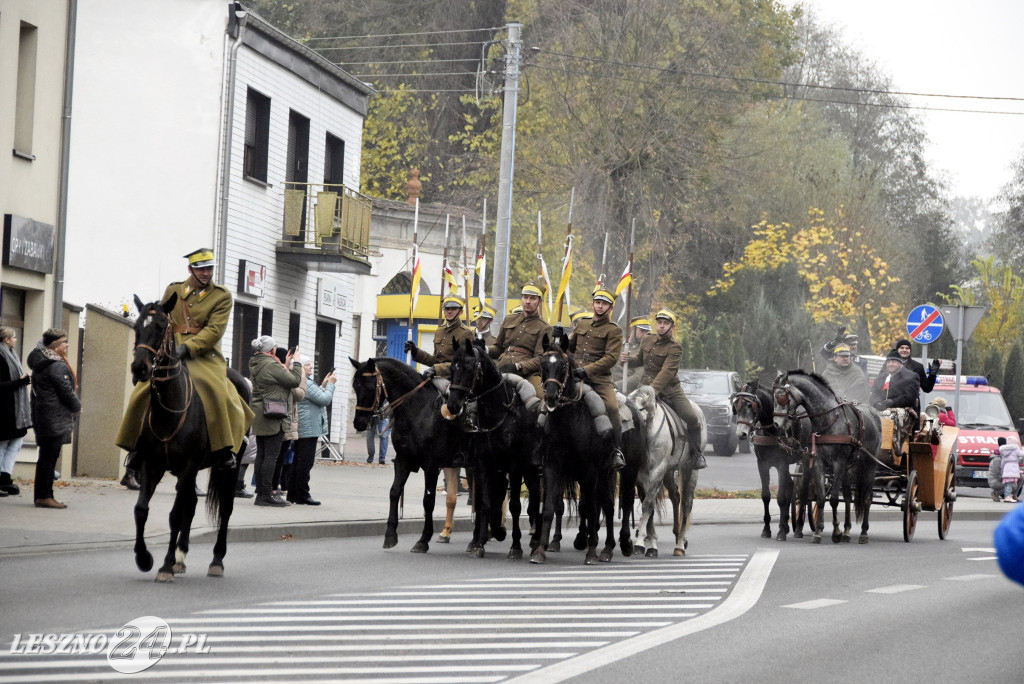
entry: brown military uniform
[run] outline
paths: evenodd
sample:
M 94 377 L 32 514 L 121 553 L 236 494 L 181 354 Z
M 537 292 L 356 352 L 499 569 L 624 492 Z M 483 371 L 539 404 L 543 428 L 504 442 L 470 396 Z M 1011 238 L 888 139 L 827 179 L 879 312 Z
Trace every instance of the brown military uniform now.
M 455 345 L 461 345 L 467 340 L 471 342 L 475 339 L 475 334 L 473 329 L 457 320 L 451 325 L 443 324 L 438 327 L 434 335 L 434 353 L 431 354 L 422 349 L 418 348 L 413 356 L 415 362 L 433 367 L 438 377 L 450 377 L 450 366 L 455 356 Z
M 525 313 L 511 314 L 503 321 L 495 343 L 488 348 L 489 355 L 497 360 L 499 366 L 506 364 L 517 364 L 517 373 L 530 382 L 536 390 L 538 397 L 542 396 L 542 387 L 540 378 L 541 356 L 543 352 L 544 337 L 552 338 L 552 327 L 541 318 L 539 313 L 528 317 Z
M 165 291 L 162 301 L 166 301 L 175 292 L 178 296 L 178 303 L 170 314 L 174 330 L 174 344 L 184 344 L 188 349 L 188 355 L 184 360 L 203 404 L 206 417 L 211 451 L 218 451 L 227 448 L 237 451 L 254 417 L 252 411 L 226 376 L 227 365 L 220 348 L 220 341 L 229 323 L 233 300 L 229 290 L 211 281 L 206 287 L 198 287 L 193 277 L 185 281 L 171 284 Z M 149 406 L 149 382 L 136 385 L 130 398 L 115 443 L 127 451 L 132 451 L 142 430 L 144 418 Z M 184 304 L 188 306 L 188 316 Z
M 645 336 L 636 355 L 630 357 L 629 366 L 642 365 L 644 370 L 641 384 L 650 386 L 656 391 L 658 398 L 671 405 L 677 414 L 687 425 L 690 438 L 695 443 L 699 441 L 700 425 L 697 409 L 683 394 L 678 376 L 678 372 L 682 354 L 681 344 L 669 336 L 663 337 L 653 332 Z
M 591 319 L 582 319 L 577 325 L 569 340 L 569 349 L 587 373 L 587 382 L 601 397 L 604 402 L 607 414 L 617 435 L 620 428 L 618 406 L 611 371 L 615 367 L 622 350 L 623 336 L 621 329 L 610 320 L 610 310 L 601 316 L 596 315 Z
M 496 336 L 489 331 L 489 329 L 482 332 L 476 331 L 477 338 L 483 340 L 486 346 L 490 347 L 496 343 Z

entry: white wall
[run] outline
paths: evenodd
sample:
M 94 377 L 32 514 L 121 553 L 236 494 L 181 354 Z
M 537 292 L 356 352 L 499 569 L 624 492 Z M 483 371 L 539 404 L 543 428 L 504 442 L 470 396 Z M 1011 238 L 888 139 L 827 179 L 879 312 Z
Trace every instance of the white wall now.
M 305 356 L 312 356 L 315 341 L 317 281 L 321 274 L 278 262 L 275 247 L 282 234 L 288 125 L 291 109 L 310 119 L 308 179 L 312 182 L 322 181 L 327 132 L 345 141 L 345 161 L 344 180 L 347 187 L 358 188 L 363 117 L 246 46 L 239 49 L 233 122 L 226 263 L 220 271 L 223 283 L 233 292 L 237 301 L 274 310 L 273 336 L 282 347 L 287 341 L 289 312 L 299 312 L 301 328 L 299 345 Z M 267 179 L 270 187 L 244 180 L 242 173 L 247 87 L 251 87 L 271 99 Z M 354 348 L 352 321 L 355 276 L 348 274 L 327 274 L 346 285 L 349 309 L 343 312 L 341 319 L 324 318 L 338 325 L 341 336 L 335 340 L 335 366 L 339 375 L 332 412 L 332 439 L 342 443 L 345 439 L 350 381 L 347 358 Z M 264 298 L 238 293 L 237 281 L 239 259 L 268 266 Z M 226 352 L 231 349 L 236 331 L 230 330 L 221 343 Z
M 116 311 L 136 293 L 146 302 L 160 297 L 168 283 L 188 276 L 184 254 L 202 246 L 213 247 L 227 6 L 223 0 L 88 0 L 78 5 L 73 102 L 64 299 L 79 305 L 91 303 Z

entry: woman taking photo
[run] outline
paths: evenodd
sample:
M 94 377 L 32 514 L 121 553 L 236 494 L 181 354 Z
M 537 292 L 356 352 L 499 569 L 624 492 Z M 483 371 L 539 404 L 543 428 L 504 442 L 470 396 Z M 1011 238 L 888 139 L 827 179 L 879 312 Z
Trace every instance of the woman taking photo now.
M 314 463 L 317 443 L 319 438 L 327 434 L 328 424 L 326 409 L 333 397 L 336 380 L 335 373 L 332 369 L 323 379 L 321 385 L 316 385 L 311 378 L 307 381 L 305 397 L 298 405 L 298 437 L 295 442 L 295 456 L 290 485 L 288 491 L 288 501 L 298 504 L 313 505 L 320 505 L 320 502 L 311 497 L 309 485 L 310 473 Z M 312 376 L 312 365 L 308 362 L 305 367 L 305 375 Z
M 253 384 L 251 408 L 255 414 L 252 430 L 257 442 L 257 455 L 254 468 L 257 481 L 255 506 L 288 506 L 287 502 L 273 494 L 273 476 L 284 438 L 284 420 L 291 414 L 293 402 L 291 389 L 298 387 L 303 378 L 301 359 L 298 348 L 289 351 L 283 364 L 275 355 L 276 343 L 273 338 L 265 335 L 251 341 L 253 355 L 249 362 L 250 377 Z

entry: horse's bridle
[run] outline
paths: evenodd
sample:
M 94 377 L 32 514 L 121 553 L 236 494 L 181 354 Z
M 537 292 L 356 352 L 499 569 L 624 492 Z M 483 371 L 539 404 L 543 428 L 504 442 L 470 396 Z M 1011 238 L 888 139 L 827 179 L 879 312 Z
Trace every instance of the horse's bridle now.
M 733 412 L 738 415 L 737 406 L 741 406 L 745 404 L 750 406 L 753 414 L 755 417 L 760 413 L 761 409 L 760 402 L 756 395 L 749 392 L 741 391 L 734 394 L 732 400 Z M 763 428 L 759 422 L 742 419 L 737 416 L 737 424 L 746 425 L 752 429 L 759 429 Z
M 165 404 L 157 387 L 154 383 L 172 380 L 183 372 L 184 366 L 181 360 L 175 357 L 173 337 L 174 333 L 170 317 L 167 313 L 151 307 L 144 315 L 151 316 L 161 316 L 169 322 L 159 349 L 136 342 L 134 350 L 143 349 L 153 354 L 152 366 L 150 371 L 151 395 L 165 411 L 181 416 L 175 429 L 165 437 L 159 436 L 152 424 L 152 407 L 147 409 L 146 421 L 150 430 L 165 446 L 165 451 L 170 441 L 182 430 L 190 408 L 194 386 L 190 375 L 186 374 L 185 405 L 180 409 L 170 407 Z M 156 371 L 167 371 L 158 377 Z M 168 360 L 174 361 L 168 364 Z
M 390 417 L 396 409 L 410 397 L 430 382 L 430 378 L 424 379 L 411 390 L 394 401 L 390 401 L 385 383 L 379 369 L 375 367 L 373 372 L 364 372 L 360 374 L 364 377 L 375 377 L 376 381 L 374 404 L 370 407 L 356 406 L 354 410 L 371 412 L 379 420 Z M 385 401 L 382 407 L 381 403 L 381 396 Z
M 545 387 L 549 384 L 555 384 L 558 388 L 557 400 L 555 408 L 567 405 L 579 401 L 583 395 L 583 382 L 578 383 L 578 390 L 575 397 L 566 397 L 564 393 L 565 385 L 569 382 L 569 378 L 571 371 L 571 365 L 568 355 L 557 347 L 545 352 L 544 356 L 551 354 L 565 360 L 565 371 L 561 380 L 553 377 L 542 381 Z M 541 411 L 548 411 L 546 402 L 542 402 Z

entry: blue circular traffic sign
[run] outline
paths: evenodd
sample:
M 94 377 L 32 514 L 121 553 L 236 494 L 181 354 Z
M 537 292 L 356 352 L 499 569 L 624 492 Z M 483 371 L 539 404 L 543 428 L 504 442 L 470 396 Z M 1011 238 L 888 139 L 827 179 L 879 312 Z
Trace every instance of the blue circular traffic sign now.
M 907 317 L 906 328 L 911 339 L 921 344 L 928 344 L 936 341 L 944 330 L 944 323 L 942 313 L 937 307 L 930 305 L 921 305 L 913 309 Z

